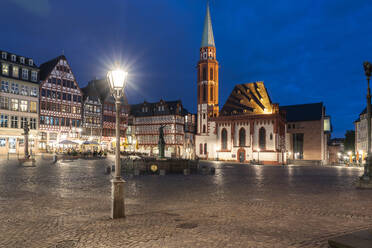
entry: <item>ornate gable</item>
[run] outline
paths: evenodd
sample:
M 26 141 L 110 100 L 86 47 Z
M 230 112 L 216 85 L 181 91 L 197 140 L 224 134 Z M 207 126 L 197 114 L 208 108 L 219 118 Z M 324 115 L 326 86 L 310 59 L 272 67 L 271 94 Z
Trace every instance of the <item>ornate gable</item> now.
M 263 82 L 255 82 L 253 83 L 239 84 L 235 86 L 235 87 L 227 100 L 220 113 L 221 116 L 240 115 L 248 115 L 267 114 L 271 114 L 273 111 L 273 105 L 265 87 Z

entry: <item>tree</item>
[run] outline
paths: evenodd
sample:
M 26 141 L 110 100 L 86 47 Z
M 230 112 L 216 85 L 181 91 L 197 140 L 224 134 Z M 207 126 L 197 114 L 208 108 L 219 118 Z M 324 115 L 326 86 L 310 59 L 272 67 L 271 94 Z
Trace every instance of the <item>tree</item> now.
M 345 136 L 344 145 L 344 149 L 347 153 L 347 151 L 355 152 L 355 131 L 351 130 L 347 130 Z

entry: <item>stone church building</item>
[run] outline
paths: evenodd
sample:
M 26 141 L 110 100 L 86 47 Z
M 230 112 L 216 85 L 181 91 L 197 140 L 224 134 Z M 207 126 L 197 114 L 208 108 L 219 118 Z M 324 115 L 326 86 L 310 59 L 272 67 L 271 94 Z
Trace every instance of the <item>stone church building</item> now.
M 207 5 L 207 11 L 205 20 L 201 46 L 200 51 L 200 59 L 197 66 L 197 77 L 198 81 L 197 86 L 198 101 L 197 108 L 197 119 L 198 125 L 195 140 L 197 156 L 204 159 L 212 159 L 233 160 L 242 162 L 254 160 L 264 163 L 282 163 L 285 158 L 285 131 L 286 125 L 285 114 L 279 110 L 279 105 L 272 102 L 263 82 L 256 82 L 236 85 L 221 111 L 219 111 L 218 98 L 218 88 L 219 84 L 218 71 L 219 65 L 216 59 L 216 51 L 209 8 Z
M 293 105 L 279 108 L 279 104 L 273 103 L 263 82 L 255 82 L 236 85 L 220 111 L 219 108 L 218 94 L 219 86 L 219 64 L 216 58 L 216 50 L 209 7 L 207 7 L 200 51 L 200 59 L 197 65 L 197 133 L 195 137 L 195 151 L 197 156 L 202 159 L 223 160 L 243 162 L 254 161 L 265 164 L 279 164 L 286 163 L 288 158 L 292 162 L 298 160 L 316 161 L 322 164 L 326 164 L 328 159 L 327 141 L 330 136 L 330 117 L 325 115 L 325 109 L 322 103 L 303 105 Z M 310 119 L 299 116 L 297 112 L 303 112 L 302 115 L 313 113 Z M 287 123 L 291 123 L 292 128 L 288 134 Z

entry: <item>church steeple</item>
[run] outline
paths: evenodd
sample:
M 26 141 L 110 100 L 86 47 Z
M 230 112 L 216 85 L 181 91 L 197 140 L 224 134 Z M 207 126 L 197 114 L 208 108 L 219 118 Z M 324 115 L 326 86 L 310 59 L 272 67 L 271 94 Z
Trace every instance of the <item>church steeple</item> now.
M 204 28 L 202 37 L 201 48 L 204 47 L 215 47 L 214 37 L 213 32 L 212 23 L 211 19 L 209 5 L 209 1 L 207 4 L 206 14 L 204 22 Z
M 202 133 L 203 134 L 207 135 L 209 119 L 213 117 L 217 117 L 219 115 L 218 96 L 218 81 L 219 75 L 218 71 L 219 67 L 218 61 L 216 59 L 216 50 L 213 33 L 210 12 L 209 8 L 209 4 L 207 4 L 206 17 L 205 16 L 204 27 L 200 52 L 200 59 L 197 66 L 197 77 L 198 121 L 198 134 Z

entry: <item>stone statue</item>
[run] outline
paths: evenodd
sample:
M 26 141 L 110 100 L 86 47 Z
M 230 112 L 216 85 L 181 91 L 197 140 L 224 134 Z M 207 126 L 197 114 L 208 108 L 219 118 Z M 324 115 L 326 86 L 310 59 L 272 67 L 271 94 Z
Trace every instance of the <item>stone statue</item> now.
M 165 143 L 166 145 L 164 138 L 164 127 L 167 125 L 161 125 L 159 128 L 159 140 L 158 142 L 159 158 L 164 158 L 164 157 Z

